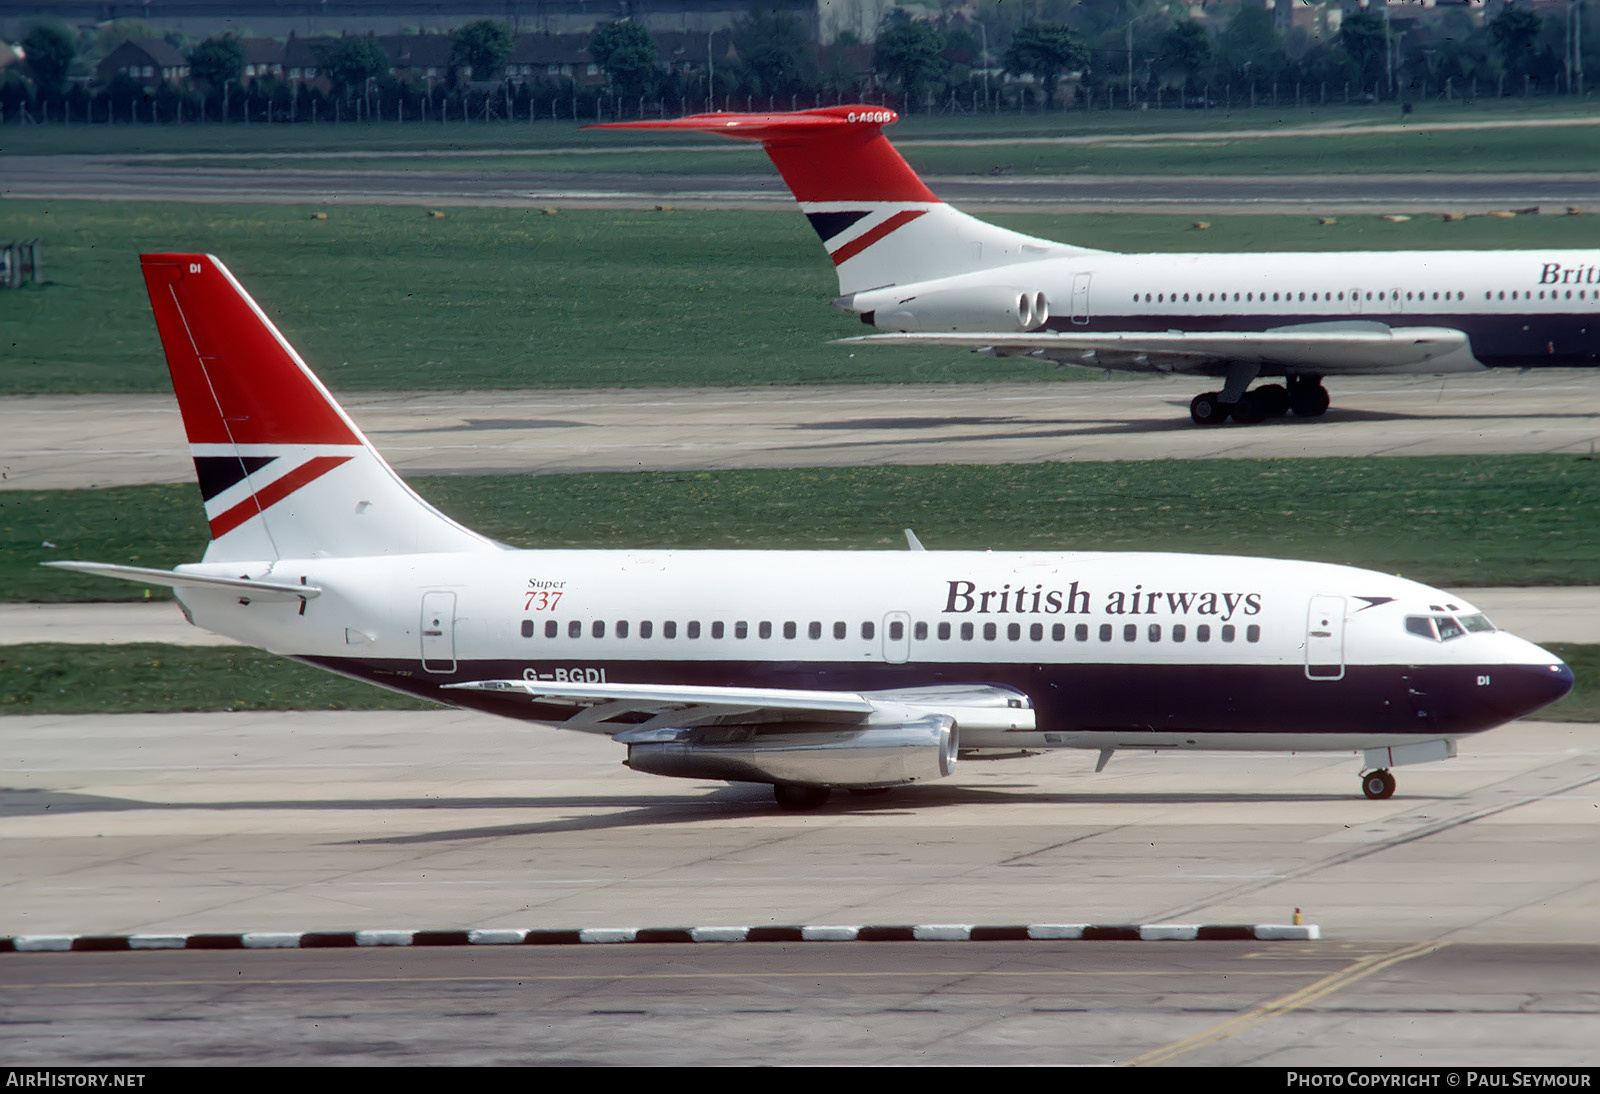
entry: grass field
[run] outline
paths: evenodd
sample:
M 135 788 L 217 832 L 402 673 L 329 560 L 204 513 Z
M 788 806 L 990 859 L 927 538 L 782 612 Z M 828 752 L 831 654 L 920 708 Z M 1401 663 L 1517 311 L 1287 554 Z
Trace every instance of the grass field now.
M 193 711 L 322 710 L 404 710 L 437 709 L 437 705 L 355 681 L 254 649 L 176 646 L 154 643 L 103 646 L 44 643 L 0 647 L 0 715 Z
M 1032 362 L 997 361 L 954 349 L 834 347 L 828 340 L 862 333 L 854 317 L 827 306 L 837 290 L 830 265 L 804 219 L 796 212 L 713 212 L 539 211 L 461 208 L 436 219 L 413 207 L 333 207 L 318 221 L 309 206 L 0 201 L 0 238 L 44 238 L 47 283 L 0 294 L 0 327 L 9 343 L 0 375 L 0 393 L 169 391 L 169 381 L 136 262 L 140 251 L 207 251 L 221 256 L 334 391 L 857 382 L 944 382 L 1085 376 Z M 1014 214 L 993 218 L 1018 230 L 1104 249 L 1138 251 L 1568 247 L 1594 220 L 1562 217 L 1478 218 L 1450 223 L 1427 217 L 1399 224 L 1363 216 L 1320 227 L 1311 217 L 1212 217 L 1203 233 L 1186 217 Z
M 120 713 L 185 711 L 328 710 L 410 710 L 434 708 L 434 704 L 394 693 L 255 650 L 151 644 L 98 646 L 47 644 L 0 647 L 0 715 Z M 1557 644 L 1546 647 L 1575 669 L 1575 691 L 1537 717 L 1543 720 L 1600 722 L 1600 645 Z
M 1364 566 L 1436 584 L 1567 585 L 1600 584 L 1600 462 L 1565 456 L 1165 461 L 1066 464 L 429 478 L 416 480 L 417 490 L 448 514 L 501 541 L 524 547 L 905 549 L 901 529 L 912 526 L 931 549 L 1102 550 L 1172 550 L 1300 558 Z M 0 586 L 8 600 L 75 601 L 145 598 L 140 586 L 41 568 L 41 560 L 82 559 L 164 567 L 198 559 L 207 539 L 197 493 L 190 485 L 0 494 Z

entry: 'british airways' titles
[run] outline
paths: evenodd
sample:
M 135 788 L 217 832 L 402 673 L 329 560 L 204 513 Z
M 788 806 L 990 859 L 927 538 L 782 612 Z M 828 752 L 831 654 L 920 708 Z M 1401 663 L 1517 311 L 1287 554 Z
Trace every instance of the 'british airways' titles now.
M 1075 581 L 1064 588 L 1047 589 L 1041 584 L 1013 586 L 1005 583 L 1000 589 L 981 589 L 971 580 L 948 580 L 946 601 L 942 611 L 947 614 L 967 614 L 1044 615 L 1097 613 L 1108 615 L 1213 616 L 1226 623 L 1236 615 L 1255 616 L 1262 611 L 1262 596 L 1258 592 L 1174 590 L 1147 590 L 1139 583 L 1129 590 L 1114 590 L 1098 598 Z

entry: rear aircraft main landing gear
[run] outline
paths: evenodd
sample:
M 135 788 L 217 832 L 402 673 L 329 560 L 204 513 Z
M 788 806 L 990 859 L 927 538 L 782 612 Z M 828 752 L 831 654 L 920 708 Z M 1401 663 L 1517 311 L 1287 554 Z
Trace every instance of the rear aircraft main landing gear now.
M 1361 776 L 1363 794 L 1369 799 L 1376 800 L 1384 800 L 1389 798 L 1393 795 L 1397 784 L 1394 775 L 1385 768 L 1365 773 Z
M 1299 418 L 1318 417 L 1327 411 L 1330 401 L 1329 394 L 1318 378 L 1290 378 L 1287 384 L 1267 384 L 1245 392 L 1232 404 L 1223 402 L 1221 392 L 1208 392 L 1194 397 L 1190 407 L 1192 421 L 1198 425 L 1219 425 L 1231 418 L 1239 424 L 1253 424 L 1272 417 L 1279 417 L 1291 411 Z
M 1306 378 L 1296 380 L 1291 378 L 1287 389 L 1288 407 L 1299 417 L 1319 417 L 1328 409 L 1330 402 L 1329 394 L 1318 378 Z
M 1197 396 L 1192 400 L 1190 409 L 1193 422 L 1198 425 L 1217 425 L 1226 421 L 1230 413 L 1229 408 L 1220 402 L 1219 392 L 1208 392 Z

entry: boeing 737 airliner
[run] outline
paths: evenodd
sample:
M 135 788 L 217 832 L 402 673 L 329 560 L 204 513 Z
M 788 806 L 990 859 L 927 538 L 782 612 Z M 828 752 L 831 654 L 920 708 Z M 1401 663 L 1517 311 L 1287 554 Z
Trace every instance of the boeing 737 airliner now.
M 615 123 L 600 128 L 680 129 L 760 141 L 825 246 L 837 270 L 840 296 L 833 302 L 885 333 L 844 340 L 851 343 L 964 345 L 996 356 L 1023 356 L 1095 368 L 1155 372 L 1192 372 L 1225 380 L 1221 389 L 1196 395 L 1190 407 L 1194 423 L 1253 422 L 1277 415 L 1320 416 L 1330 405 L 1324 377 L 1365 374 L 1443 374 L 1503 367 L 1600 366 L 1600 250 L 1117 254 L 1035 238 L 986 223 L 942 204 L 880 131 L 897 114 L 881 107 L 857 105 L 775 114 L 707 114 L 678 119 Z M 1285 381 L 1249 386 L 1262 376 Z
M 1118 749 L 1360 751 L 1364 793 L 1382 799 L 1394 791 L 1391 766 L 1454 756 L 1458 738 L 1503 724 L 1552 702 L 1570 690 L 1573 673 L 1552 654 L 1496 628 L 1470 605 L 1419 583 L 1365 570 L 1308 562 L 1176 554 L 963 552 L 875 551 L 514 550 L 464 528 L 423 501 L 394 473 L 222 263 L 207 254 L 155 254 L 141 261 L 194 461 L 212 538 L 201 561 L 168 571 L 89 562 L 50 564 L 173 588 L 191 623 L 311 664 L 441 702 L 613 737 L 638 771 L 696 779 L 770 783 L 784 808 L 817 807 L 833 789 L 873 790 L 951 776 L 959 757 L 1016 756 L 1060 747 L 1096 750 L 1101 768 Z

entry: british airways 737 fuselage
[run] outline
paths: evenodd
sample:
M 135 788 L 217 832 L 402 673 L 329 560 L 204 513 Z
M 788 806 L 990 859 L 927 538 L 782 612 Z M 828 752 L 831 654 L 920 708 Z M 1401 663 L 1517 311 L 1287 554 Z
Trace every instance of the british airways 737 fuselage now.
M 660 685 L 879 694 L 975 686 L 1015 693 L 1017 705 L 959 719 L 961 750 L 1095 749 L 1397 750 L 1431 759 L 1446 756 L 1445 742 L 1501 724 L 1567 691 L 1571 673 L 1545 651 L 1494 627 L 1468 604 L 1415 582 L 1349 567 L 1281 560 L 1165 554 L 942 552 L 511 551 L 493 554 L 286 561 L 249 576 L 321 588 L 312 601 L 253 602 L 223 590 L 178 590 L 195 623 L 313 664 L 425 697 L 520 718 L 562 721 L 572 716 L 570 695 L 603 685 Z M 620 710 L 582 727 L 612 734 L 647 719 L 639 711 Z
M 814 808 L 834 789 L 873 790 L 950 776 L 959 756 L 1014 755 L 1056 747 L 1098 750 L 1101 767 L 1117 749 L 1360 750 L 1365 794 L 1382 799 L 1395 790 L 1389 767 L 1453 756 L 1457 739 L 1533 712 L 1571 689 L 1571 670 L 1544 650 L 1497 629 L 1469 605 L 1403 578 L 1315 562 L 1171 554 L 954 552 L 907 552 L 510 550 L 435 511 L 396 475 L 228 271 L 211 255 L 144 255 L 144 272 L 196 468 L 212 539 L 202 561 L 169 571 L 89 562 L 50 564 L 173 588 L 192 623 L 308 663 L 441 702 L 607 735 L 627 746 L 630 767 L 667 776 L 771 783 L 785 808 Z

